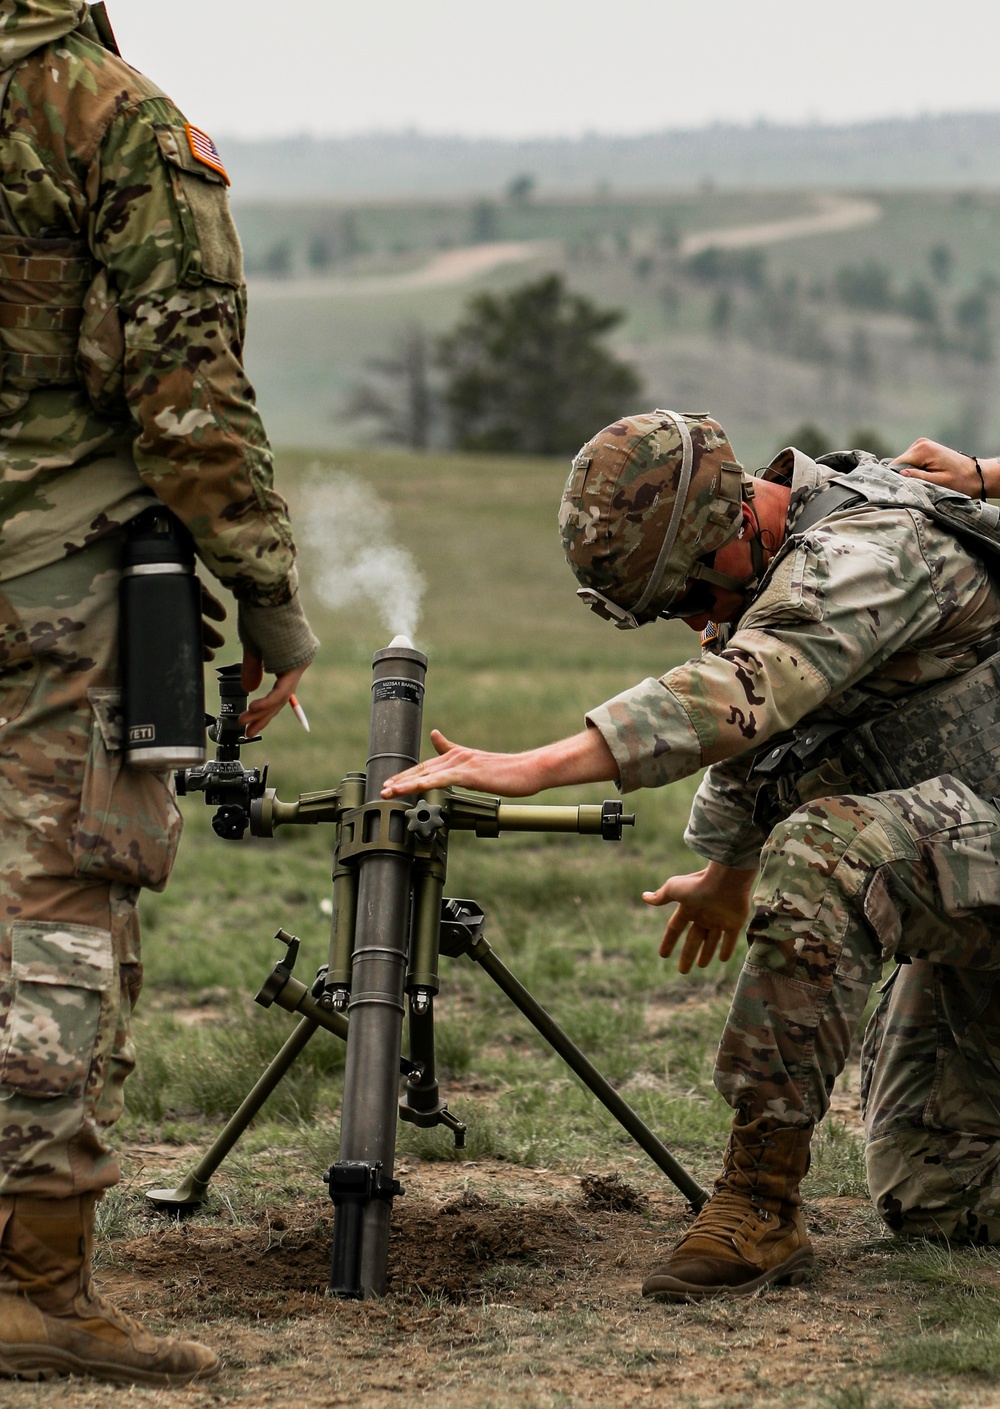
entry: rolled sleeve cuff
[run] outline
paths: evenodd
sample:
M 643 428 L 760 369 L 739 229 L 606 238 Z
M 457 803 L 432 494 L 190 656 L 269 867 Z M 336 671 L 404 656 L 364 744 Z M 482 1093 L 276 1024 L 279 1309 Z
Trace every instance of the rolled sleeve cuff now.
M 243 602 L 238 603 L 237 625 L 240 642 L 261 658 L 266 672 L 277 675 L 309 663 L 318 651 L 319 642 L 313 633 L 306 618 L 297 593 L 288 601 L 279 605 L 254 605 Z
M 728 843 L 717 837 L 706 837 L 688 827 L 684 834 L 684 840 L 689 849 L 704 859 L 716 862 L 735 869 L 749 869 L 759 867 L 761 850 L 759 835 L 742 834 Z
M 649 678 L 587 713 L 586 723 L 600 732 L 618 765 L 620 790 L 625 793 L 641 788 L 662 786 L 693 773 L 702 766 L 702 748 L 690 718 L 677 697 L 658 680 Z
M 685 842 L 692 851 L 706 859 L 735 868 L 745 869 L 756 867 L 766 836 L 753 820 L 753 803 L 756 790 L 741 777 L 747 766 L 744 761 L 744 767 L 738 770 L 725 764 L 713 766 L 704 776 L 693 801 L 684 837 Z

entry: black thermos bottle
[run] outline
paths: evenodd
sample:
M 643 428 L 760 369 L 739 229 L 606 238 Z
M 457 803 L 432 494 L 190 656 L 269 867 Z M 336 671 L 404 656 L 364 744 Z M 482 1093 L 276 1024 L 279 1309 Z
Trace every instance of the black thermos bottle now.
M 128 526 L 124 551 L 120 598 L 125 756 L 130 767 L 166 770 L 200 765 L 206 757 L 201 622 L 201 587 L 195 574 L 193 541 L 187 530 L 165 506 L 156 505 L 138 515 Z

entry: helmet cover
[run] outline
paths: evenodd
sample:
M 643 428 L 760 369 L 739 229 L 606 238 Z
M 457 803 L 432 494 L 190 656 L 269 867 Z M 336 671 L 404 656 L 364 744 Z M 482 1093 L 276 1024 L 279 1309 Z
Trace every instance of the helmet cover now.
M 620 609 L 615 624 L 630 626 L 653 620 L 681 595 L 695 562 L 736 537 L 741 528 L 743 471 L 721 426 L 705 414 L 659 410 L 623 418 L 599 432 L 575 456 L 560 508 L 559 521 L 565 555 L 592 606 L 594 594 Z

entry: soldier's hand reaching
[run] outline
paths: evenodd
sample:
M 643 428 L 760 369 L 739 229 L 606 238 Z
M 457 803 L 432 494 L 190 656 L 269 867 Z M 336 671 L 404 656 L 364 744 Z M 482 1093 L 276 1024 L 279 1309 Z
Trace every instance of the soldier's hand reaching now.
M 944 445 L 925 438 L 918 438 L 894 462 L 902 476 L 924 480 L 960 492 L 978 500 L 983 493 L 992 498 L 998 493 L 998 461 L 980 458 L 979 462 L 983 477 L 982 484 L 972 455 L 954 450 Z
M 587 729 L 581 733 L 532 750 L 518 753 L 501 753 L 475 749 L 451 742 L 437 730 L 431 731 L 431 741 L 439 756 L 422 762 L 388 779 L 380 791 L 383 798 L 425 793 L 433 789 L 455 786 L 512 797 L 529 796 L 551 787 L 618 779 L 617 763 L 597 729 Z
M 647 904 L 658 906 L 676 902 L 676 908 L 668 920 L 659 950 L 661 957 L 670 957 L 680 939 L 684 941 L 678 960 L 678 972 L 687 974 L 694 963 L 703 968 L 717 955 L 721 963 L 727 961 L 734 952 L 739 935 L 749 915 L 751 897 L 757 869 L 737 869 L 710 862 L 702 871 L 670 878 L 656 891 L 644 892 L 642 897 Z

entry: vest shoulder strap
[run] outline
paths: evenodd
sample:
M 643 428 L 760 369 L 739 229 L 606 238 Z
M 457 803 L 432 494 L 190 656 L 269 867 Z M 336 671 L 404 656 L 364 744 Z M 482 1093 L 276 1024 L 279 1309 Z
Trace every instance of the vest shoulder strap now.
M 798 513 L 792 526 L 792 537 L 807 532 L 822 520 L 842 511 L 867 503 L 874 508 L 901 507 L 923 513 L 956 537 L 963 546 L 983 559 L 992 574 L 1000 579 L 1000 505 L 973 499 L 963 494 L 921 481 L 903 481 L 912 488 L 912 496 L 902 497 L 887 486 L 878 482 L 879 476 L 888 472 L 876 462 L 860 458 L 853 469 L 837 464 L 837 478 L 811 498 Z M 878 474 L 868 473 L 874 467 Z

